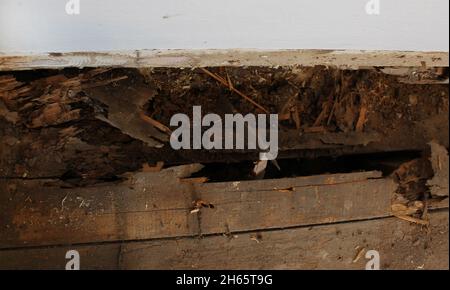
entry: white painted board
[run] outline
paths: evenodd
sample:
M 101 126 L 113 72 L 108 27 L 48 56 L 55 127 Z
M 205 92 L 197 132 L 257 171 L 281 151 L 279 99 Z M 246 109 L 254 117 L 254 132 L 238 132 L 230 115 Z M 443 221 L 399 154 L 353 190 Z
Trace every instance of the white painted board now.
M 434 51 L 449 51 L 449 0 L 380 0 L 379 15 L 367 15 L 366 4 L 371 0 L 80 0 L 80 15 L 70 15 L 66 14 L 66 3 L 70 0 L 0 0 L 0 53 L 98 51 L 152 49 L 229 49 L 236 48 L 259 49 L 328 49 L 371 50 Z

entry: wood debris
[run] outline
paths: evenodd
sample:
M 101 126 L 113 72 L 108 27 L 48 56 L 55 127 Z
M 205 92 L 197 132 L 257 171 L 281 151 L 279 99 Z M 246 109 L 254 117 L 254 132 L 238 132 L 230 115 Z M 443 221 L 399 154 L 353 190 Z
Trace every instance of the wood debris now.
M 256 162 L 255 163 L 254 167 L 252 171 L 252 173 L 251 171 L 252 176 L 259 178 L 263 178 L 268 162 L 267 160 L 260 160 Z
M 0 129 L 3 135 L 0 144 L 0 174 L 5 177 L 17 177 L 38 178 L 44 176 L 60 176 L 74 184 L 80 183 L 84 185 L 113 180 L 125 173 L 141 171 L 145 163 L 153 164 L 164 159 L 167 166 L 185 164 L 192 162 L 212 163 L 249 162 L 243 173 L 246 179 L 256 179 L 251 172 L 256 167 L 257 174 L 263 171 L 251 163 L 256 157 L 251 150 L 244 149 L 243 154 L 235 152 L 214 152 L 174 150 L 169 146 L 170 120 L 175 113 L 191 114 L 193 105 L 200 105 L 205 112 L 221 115 L 232 113 L 248 114 L 255 111 L 279 112 L 280 159 L 295 154 L 300 158 L 394 151 L 422 150 L 428 141 L 414 136 L 429 136 L 444 147 L 448 147 L 448 132 L 431 128 L 445 128 L 448 121 L 448 89 L 440 85 L 408 87 L 376 70 L 348 70 L 317 66 L 313 67 L 224 67 L 209 69 L 147 68 L 144 75 L 137 69 L 115 68 L 29 71 L 6 73 L 0 77 Z M 421 110 L 411 110 L 410 95 L 414 95 L 416 105 Z M 286 173 L 273 171 L 271 166 L 264 171 L 271 175 L 283 175 Z M 431 193 L 440 187 L 427 181 Z M 261 108 L 250 102 L 247 97 L 256 102 Z
M 269 111 L 257 103 L 249 97 L 232 86 L 231 81 L 229 82 L 224 79 L 218 75 L 214 73 L 211 72 L 205 68 L 200 68 L 201 70 L 216 80 L 223 85 L 229 88 L 229 89 L 237 94 L 252 104 L 265 113 L 267 114 L 271 113 Z
M 403 164 L 392 174 L 394 181 L 399 184 L 398 188 L 396 192 L 404 196 L 411 201 L 421 200 L 425 194 L 428 194 L 429 190 L 427 185 L 427 181 L 433 176 L 433 171 L 430 163 L 428 159 L 424 158 L 418 158 Z
M 262 237 L 261 233 L 256 233 L 255 235 L 251 235 L 250 238 L 250 240 L 254 241 L 258 244 L 261 243 L 262 239 Z
M 295 188 L 293 187 L 290 187 L 286 188 L 280 188 L 282 189 L 275 188 L 274 191 L 285 193 L 290 193 L 295 191 Z
M 318 126 L 316 127 L 312 127 L 304 128 L 304 133 L 326 133 L 327 131 L 326 127 L 322 126 Z
M 352 261 L 352 263 L 356 263 L 362 258 L 366 251 L 366 249 L 367 248 L 363 247 L 357 246 L 359 247 L 356 247 L 357 252 L 355 256 Z
M 365 123 L 366 123 L 367 117 L 367 108 L 366 106 L 362 106 L 360 110 L 359 117 L 356 124 L 356 132 L 363 132 Z
M 183 183 L 195 183 L 200 184 L 205 183 L 209 181 L 209 178 L 205 177 L 198 177 L 194 178 L 180 178 L 179 181 Z
M 170 129 L 161 123 L 146 115 L 142 112 L 140 114 L 141 119 L 160 130 L 161 131 L 169 135 L 173 132 Z
M 199 200 L 193 201 L 194 208 L 190 211 L 191 214 L 198 213 L 203 208 L 208 208 L 213 209 L 215 208 L 213 204 L 206 202 L 200 199 Z
M 429 221 L 427 220 L 420 219 L 409 216 L 399 215 L 393 215 L 396 217 L 403 220 L 407 221 L 411 223 L 417 224 L 425 226 L 429 226 Z
M 415 201 L 411 204 L 413 205 L 408 205 L 400 203 L 396 203 L 391 206 L 391 208 L 393 215 L 406 216 L 410 216 L 418 213 L 423 212 L 425 207 L 423 202 L 419 201 Z

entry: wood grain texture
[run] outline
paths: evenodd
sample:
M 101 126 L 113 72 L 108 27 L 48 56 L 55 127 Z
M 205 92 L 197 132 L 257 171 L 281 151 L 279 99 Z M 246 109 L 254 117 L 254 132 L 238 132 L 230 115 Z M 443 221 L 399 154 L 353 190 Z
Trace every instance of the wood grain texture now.
M 59 183 L 53 180 L 0 180 L 0 248 L 100 242 L 124 240 L 133 240 L 204 235 L 319 224 L 390 216 L 390 198 L 397 187 L 392 180 L 380 178 L 380 172 L 368 172 L 254 181 L 196 184 L 179 181 L 199 169 L 199 164 L 166 169 L 158 173 L 139 173 L 132 175 L 124 183 L 82 188 L 65 188 Z M 195 208 L 194 203 L 200 200 L 212 204 L 214 208 L 201 208 L 198 213 L 190 213 Z
M 374 220 L 280 230 L 273 230 L 261 232 L 251 232 L 230 236 L 215 235 L 202 238 L 188 238 L 94 245 L 72 246 L 49 248 L 10 250 L 0 250 L 0 269 L 64 269 L 66 251 L 76 249 L 80 253 L 82 269 L 364 269 L 368 260 L 363 256 L 367 250 L 377 250 L 380 254 L 381 269 L 449 269 L 448 220 L 448 210 L 431 213 L 429 229 L 395 218 L 386 218 Z M 356 258 L 361 251 L 360 259 Z
M 418 52 L 396 51 L 368 51 L 336 50 L 252 50 L 248 49 L 206 50 L 148 50 L 126 51 L 96 52 L 57 53 L 27 54 L 10 54 L 0 53 L 0 71 L 8 71 L 38 69 L 57 69 L 71 67 L 81 68 L 88 67 L 121 67 L 134 68 L 157 67 L 203 67 L 226 66 L 285 66 L 300 65 L 306 67 L 320 65 L 335 67 L 342 69 L 356 69 L 368 67 L 423 67 L 424 63 L 427 67 L 447 67 L 449 60 L 449 52 Z

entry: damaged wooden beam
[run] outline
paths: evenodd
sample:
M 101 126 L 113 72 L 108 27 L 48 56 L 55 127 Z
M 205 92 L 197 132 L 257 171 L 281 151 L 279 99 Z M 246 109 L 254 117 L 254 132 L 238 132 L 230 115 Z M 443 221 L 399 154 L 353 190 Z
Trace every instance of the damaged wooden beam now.
M 0 178 L 20 178 L 71 177 L 87 180 L 113 179 L 125 172 L 138 170 L 146 163 L 154 164 L 162 159 L 170 165 L 198 162 L 223 162 L 257 159 L 258 151 L 173 150 L 168 142 L 171 131 L 170 119 L 176 113 L 192 114 L 192 106 L 199 105 L 206 111 L 223 115 L 233 113 L 254 113 L 255 107 L 200 70 L 167 68 L 116 69 L 110 68 L 97 68 L 93 70 L 12 72 L 0 77 Z M 385 73 L 374 67 L 353 71 L 322 66 L 308 67 L 295 66 L 282 68 L 262 67 L 241 68 L 233 67 L 210 68 L 217 76 L 226 77 L 240 92 L 280 117 L 279 136 L 280 159 L 289 156 L 316 158 L 322 156 L 404 151 L 424 151 L 433 139 L 445 147 L 449 146 L 448 123 L 448 86 L 441 84 L 406 84 L 399 81 L 398 77 Z M 448 76 L 448 68 L 443 70 L 443 77 Z

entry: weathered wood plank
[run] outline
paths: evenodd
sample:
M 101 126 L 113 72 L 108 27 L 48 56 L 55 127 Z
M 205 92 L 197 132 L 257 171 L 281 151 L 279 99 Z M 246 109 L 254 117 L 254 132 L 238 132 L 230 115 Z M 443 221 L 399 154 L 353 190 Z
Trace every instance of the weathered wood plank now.
M 27 180 L 0 180 L 0 248 L 24 246 L 50 245 L 144 239 L 214 234 L 327 223 L 389 216 L 391 199 L 396 186 L 393 180 L 380 178 L 380 172 L 366 172 L 268 180 L 198 184 L 179 181 L 199 169 L 199 164 L 166 169 L 158 173 L 139 173 L 133 175 L 123 183 L 81 188 L 63 188 L 57 181 Z M 214 208 L 201 208 L 198 213 L 190 213 L 195 208 L 194 203 L 200 200 L 213 205 Z
M 429 229 L 395 218 L 391 218 L 290 229 L 243 233 L 231 236 L 214 235 L 202 238 L 189 238 L 135 242 L 33 249 L 7 250 L 0 250 L 0 269 L 64 269 L 66 251 L 74 249 L 79 251 L 81 259 L 81 269 L 364 269 L 368 260 L 363 256 L 367 250 L 375 250 L 379 252 L 381 269 L 449 269 L 448 220 L 449 216 L 447 211 L 431 212 Z
M 238 50 L 148 50 L 105 52 L 50 53 L 42 54 L 26 54 L 14 55 L 0 54 L 0 71 L 6 71 L 36 69 L 54 69 L 70 67 L 127 67 L 131 68 L 152 67 L 181 67 L 224 66 L 288 66 L 292 65 L 313 66 L 320 65 L 333 66 L 344 69 L 355 69 L 367 67 L 422 67 L 424 63 L 429 67 L 448 67 L 449 57 L 447 52 L 414 52 L 392 51 L 357 51 L 323 50 L 248 50 L 240 49 Z

